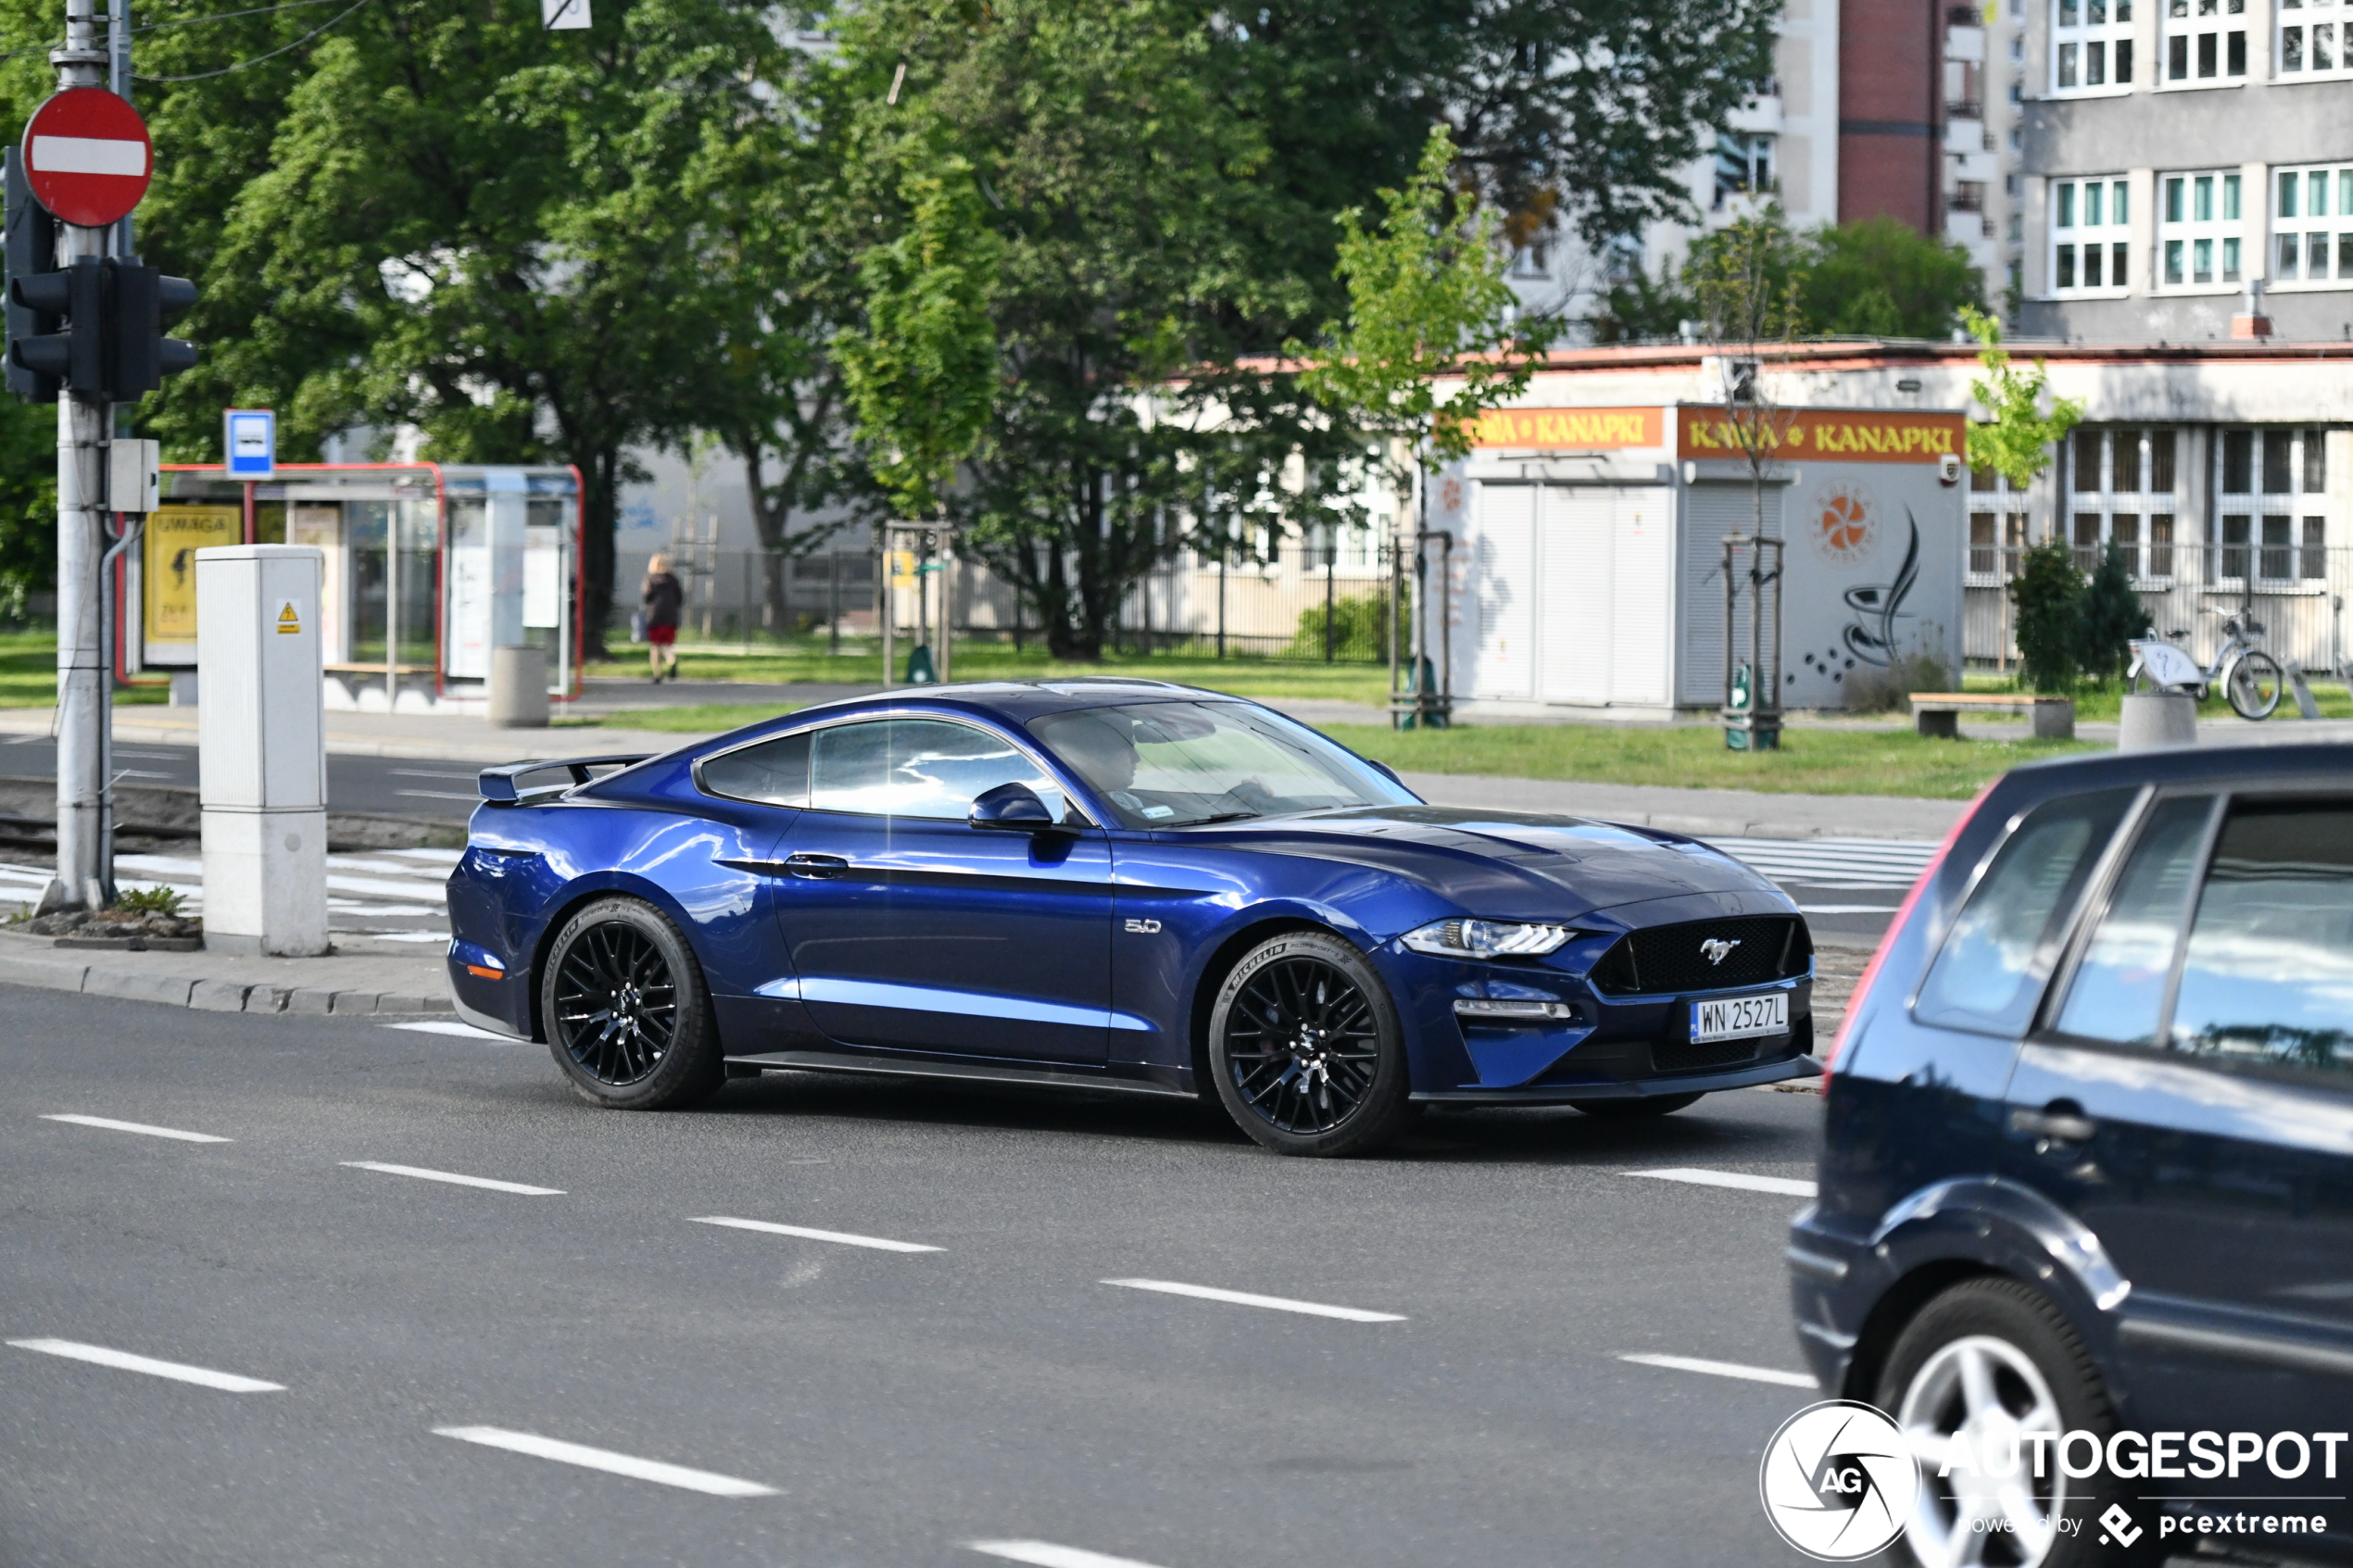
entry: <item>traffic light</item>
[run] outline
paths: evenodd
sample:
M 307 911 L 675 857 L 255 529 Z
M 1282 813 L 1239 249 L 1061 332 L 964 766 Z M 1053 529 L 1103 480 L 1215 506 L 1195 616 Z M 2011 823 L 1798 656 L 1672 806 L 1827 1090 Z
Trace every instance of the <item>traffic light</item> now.
M 57 220 L 31 196 L 16 147 L 5 151 L 6 298 L 6 385 L 31 402 L 55 402 L 63 390 L 110 402 L 131 402 L 159 386 L 163 376 L 194 367 L 198 356 L 193 345 L 163 335 L 164 323 L 195 305 L 198 292 L 189 280 L 168 276 L 132 258 L 86 258 L 61 269 L 56 264 Z
M 5 165 L 0 173 L 5 184 L 6 335 L 10 350 L 5 354 L 5 383 L 7 389 L 32 402 L 56 402 L 59 390 L 57 379 L 19 364 L 12 345 L 56 332 L 58 325 L 57 319 L 16 299 L 17 280 L 31 282 L 56 271 L 56 220 L 31 194 L 19 146 L 5 149 Z
M 191 281 L 165 275 L 136 261 L 108 261 L 109 294 L 105 372 L 107 395 L 111 401 L 127 402 L 160 386 L 161 376 L 193 368 L 198 356 L 193 344 L 162 335 L 163 322 L 185 312 L 197 302 L 197 291 Z

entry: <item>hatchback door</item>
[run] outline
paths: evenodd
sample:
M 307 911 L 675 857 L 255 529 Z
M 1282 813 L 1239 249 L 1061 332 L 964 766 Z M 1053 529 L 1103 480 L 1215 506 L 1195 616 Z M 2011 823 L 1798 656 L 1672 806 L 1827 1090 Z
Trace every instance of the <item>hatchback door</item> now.
M 776 904 L 805 1008 L 815 1025 L 843 1044 L 1067 1062 L 1107 1060 L 1112 902 L 1111 847 L 1102 831 L 1073 817 L 1061 786 L 1033 758 L 993 731 L 942 718 L 894 718 L 835 725 L 813 733 L 811 802 L 785 837 Z M 975 829 L 967 821 L 974 797 L 1013 781 L 1029 784 L 1067 829 L 1048 833 Z
M 2132 1287 L 2120 1311 L 2139 1426 L 2222 1431 L 2342 1430 L 2353 1403 L 2353 798 L 2194 794 L 2158 798 L 2145 815 L 2045 1027 L 2022 1048 L 2007 1114 L 2013 1175 L 2046 1192 L 2093 1228 Z M 2227 1492 L 2342 1489 L 2245 1484 L 2206 1486 Z M 2197 1483 L 2186 1477 L 2151 1489 L 2179 1492 Z

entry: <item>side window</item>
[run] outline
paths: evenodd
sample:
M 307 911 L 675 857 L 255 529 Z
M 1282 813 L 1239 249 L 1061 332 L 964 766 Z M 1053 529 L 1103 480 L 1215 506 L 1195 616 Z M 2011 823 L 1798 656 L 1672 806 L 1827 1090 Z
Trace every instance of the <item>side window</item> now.
M 2061 1034 L 2123 1044 L 2155 1045 L 2166 994 L 2214 802 L 2211 796 L 2167 799 L 2154 809 L 2118 880 L 2115 892 L 2073 978 L 2056 1026 Z
M 705 761 L 698 771 L 698 783 L 706 792 L 722 797 L 777 806 L 800 807 L 809 801 L 811 735 L 806 732 L 741 748 Z
M 1019 781 L 1037 792 L 1058 822 L 1065 818 L 1066 803 L 1062 790 L 1012 744 L 973 726 L 936 720 L 895 719 L 842 725 L 817 731 L 813 751 L 811 805 L 819 809 L 897 817 L 964 821 L 975 797 L 998 785 Z
M 2235 802 L 2219 837 L 2190 931 L 2169 1040 L 2175 1050 L 2220 1059 L 2315 1070 L 2341 1076 L 2353 1073 L 2353 802 Z
M 2135 792 L 2121 788 L 2055 800 L 2035 809 L 2001 846 L 1944 941 L 1915 1006 L 1915 1018 L 1929 1025 L 2005 1035 L 2022 1034 L 2041 997 L 2069 920 L 2086 882 Z

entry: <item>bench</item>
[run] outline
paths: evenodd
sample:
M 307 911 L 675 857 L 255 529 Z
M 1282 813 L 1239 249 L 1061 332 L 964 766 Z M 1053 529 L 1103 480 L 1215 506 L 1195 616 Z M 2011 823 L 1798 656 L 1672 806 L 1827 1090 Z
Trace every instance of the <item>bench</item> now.
M 2072 739 L 2074 735 L 2074 706 L 2071 698 L 2018 694 L 1973 693 L 1911 693 L 1908 697 L 1919 734 L 1924 737 L 1958 738 L 1958 717 L 1963 713 L 2023 713 L 2031 718 L 2032 735 L 2038 739 Z

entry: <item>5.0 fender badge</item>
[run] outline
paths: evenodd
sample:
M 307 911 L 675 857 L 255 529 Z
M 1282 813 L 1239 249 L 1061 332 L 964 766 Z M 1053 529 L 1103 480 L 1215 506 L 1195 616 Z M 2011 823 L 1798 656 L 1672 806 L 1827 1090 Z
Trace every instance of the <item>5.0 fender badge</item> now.
M 1125 931 L 1129 934 L 1152 935 L 1162 931 L 1162 922 L 1155 920 L 1126 919 L 1125 922 Z

